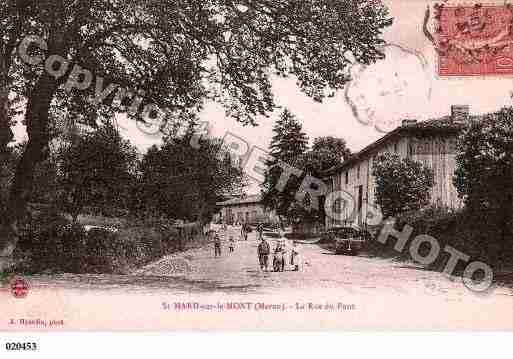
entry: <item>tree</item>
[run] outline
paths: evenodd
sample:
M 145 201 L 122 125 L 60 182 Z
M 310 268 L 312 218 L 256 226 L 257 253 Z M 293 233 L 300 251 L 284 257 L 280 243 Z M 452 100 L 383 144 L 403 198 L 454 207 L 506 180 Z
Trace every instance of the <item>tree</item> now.
M 325 171 L 341 163 L 350 156 L 350 151 L 346 146 L 346 141 L 341 138 L 328 136 L 315 138 L 311 150 L 299 156 L 298 160 L 295 161 L 295 167 L 302 170 L 302 174 L 296 182 L 297 186 L 295 192 L 299 190 L 299 184 L 301 184 L 307 175 L 312 176 L 318 179 L 322 179 Z M 304 223 L 307 227 L 316 223 L 322 223 L 325 215 L 322 201 L 317 208 L 311 207 L 311 199 L 307 193 L 301 204 L 296 199 L 291 204 L 286 214 L 289 221 L 295 223 Z
M 383 214 L 384 218 L 393 217 L 408 211 L 418 210 L 429 204 L 430 198 L 430 190 L 433 186 L 433 172 L 429 167 L 408 158 L 402 159 L 396 154 L 386 153 L 375 158 L 372 172 L 375 177 L 376 189 L 376 202 L 380 207 Z
M 129 196 L 134 184 L 136 174 L 134 170 L 137 158 L 136 150 L 132 147 L 128 141 L 123 139 L 112 124 L 106 123 L 96 131 L 79 138 L 68 147 L 63 145 L 59 158 L 60 166 L 59 186 L 62 190 L 61 201 L 62 208 L 71 214 L 75 222 L 84 206 L 93 206 L 101 208 L 105 212 L 114 209 L 124 209 L 128 207 Z
M 308 147 L 308 138 L 302 130 L 302 125 L 288 109 L 285 109 L 281 114 L 279 119 L 274 126 L 273 129 L 274 134 L 271 141 L 270 150 L 270 154 L 276 159 L 270 163 L 272 165 L 276 164 L 278 160 L 291 164 L 298 160 L 299 157 L 304 154 Z
M 457 165 L 453 182 L 460 197 L 464 199 L 465 205 L 474 219 L 480 224 L 494 227 L 498 230 L 501 241 L 503 252 L 507 243 L 511 238 L 513 227 L 513 108 L 504 108 L 498 112 L 487 116 L 479 121 L 473 121 L 463 132 L 459 139 L 458 146 L 458 152 L 456 157 Z
M 301 182 L 302 174 L 293 174 L 286 184 L 284 189 L 280 191 L 277 187 L 280 177 L 284 169 L 280 164 L 285 164 L 300 169 L 299 165 L 302 157 L 308 149 L 308 138 L 302 130 L 302 126 L 293 114 L 286 108 L 281 114 L 279 119 L 275 124 L 273 130 L 273 135 L 270 147 L 270 153 L 273 158 L 267 162 L 267 169 L 262 191 L 262 202 L 267 207 L 276 210 L 279 216 L 286 216 L 290 206 L 295 200 L 295 196 Z
M 331 136 L 327 136 L 325 137 L 321 137 L 315 138 L 311 150 L 305 156 L 304 162 L 305 162 L 304 166 L 310 170 L 315 176 L 321 177 L 323 172 L 334 166 L 341 164 L 342 162 L 350 157 L 351 153 L 344 139 Z
M 154 213 L 165 216 L 170 219 L 181 219 L 203 221 L 209 220 L 215 211 L 216 202 L 220 200 L 225 195 L 241 191 L 244 184 L 243 174 L 241 168 L 232 164 L 228 151 L 220 139 L 201 139 L 198 146 L 191 146 L 192 130 L 179 138 L 167 137 L 161 149 L 155 146 L 149 149 L 142 161 L 139 200 L 139 208 L 143 210 L 149 209 Z
M 138 0 L 4 0 L 0 6 L 0 92 L 0 145 L 4 145 L 12 139 L 10 128 L 12 117 L 8 112 L 10 92 L 27 100 L 24 118 L 28 134 L 27 146 L 17 166 L 0 232 L 1 246 L 11 253 L 17 239 L 17 228 L 24 215 L 27 203 L 31 195 L 35 166 L 48 155 L 48 128 L 60 108 L 68 116 L 84 122 L 94 121 L 98 114 L 112 115 L 130 102 L 117 88 L 145 94 L 141 106 L 153 104 L 166 109 L 166 118 L 170 120 L 190 111 L 198 111 L 205 99 L 221 100 L 229 115 L 244 123 L 253 123 L 256 115 L 266 115 L 275 108 L 270 78 L 273 73 L 282 76 L 295 75 L 300 88 L 308 95 L 319 101 L 333 90 L 340 89 L 349 79 L 347 68 L 354 61 L 345 54 L 350 52 L 358 63 L 369 64 L 383 57 L 380 47 L 384 42 L 381 38 L 383 29 L 392 23 L 384 6 L 374 1 L 328 0 L 292 1 L 247 0 L 240 3 L 231 1 L 165 0 L 146 1 Z M 54 76 L 43 69 L 45 61 L 29 66 L 21 61 L 15 50 L 29 33 L 39 35 L 45 42 L 31 43 L 28 55 L 60 56 L 61 62 L 68 59 L 69 65 L 62 77 Z M 84 69 L 94 74 L 95 85 L 81 91 L 63 86 L 74 71 Z M 98 101 L 97 88 L 107 90 Z M 146 119 L 157 116 L 155 111 L 148 111 Z M 131 110 L 133 117 L 139 116 Z
M 280 218 L 285 217 L 290 223 L 303 223 L 310 225 L 321 221 L 324 215 L 322 204 L 316 208 L 312 206 L 312 199 L 307 192 L 305 196 L 300 203 L 296 197 L 302 183 L 307 175 L 321 179 L 324 171 L 340 163 L 351 154 L 344 139 L 329 136 L 316 138 L 310 152 L 308 148 L 308 138 L 302 130 L 301 124 L 289 110 L 285 109 L 273 129 L 274 134 L 270 147 L 270 153 L 273 159 L 266 164 L 268 168 L 262 191 L 264 205 L 277 211 Z M 280 191 L 277 187 L 283 168 L 282 163 L 293 166 L 296 173 L 292 175 L 286 184 L 284 189 Z

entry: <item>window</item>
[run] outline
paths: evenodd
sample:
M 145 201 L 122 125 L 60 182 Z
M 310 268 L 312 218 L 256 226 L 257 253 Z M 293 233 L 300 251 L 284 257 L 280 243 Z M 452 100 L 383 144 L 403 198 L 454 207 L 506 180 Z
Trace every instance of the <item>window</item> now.
M 357 177 L 359 180 L 360 176 L 360 165 L 358 165 L 357 170 Z
M 345 184 L 348 184 L 349 182 L 349 171 L 346 171 L 345 174 Z
M 396 143 L 394 143 L 394 153 L 397 153 L 398 151 L 398 144 Z

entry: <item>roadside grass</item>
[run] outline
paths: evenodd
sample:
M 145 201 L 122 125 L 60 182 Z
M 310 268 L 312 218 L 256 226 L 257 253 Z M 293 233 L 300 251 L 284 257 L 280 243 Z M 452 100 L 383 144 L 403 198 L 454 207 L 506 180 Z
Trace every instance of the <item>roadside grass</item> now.
M 78 223 L 72 223 L 70 216 L 51 209 L 42 209 L 34 210 L 20 241 L 14 257 L 16 262 L 14 270 L 18 274 L 59 273 L 126 274 L 139 267 L 169 254 L 205 245 L 207 241 L 200 226 L 188 225 L 180 229 L 166 221 L 151 219 L 123 217 L 107 217 L 98 215 L 82 214 L 78 217 Z M 106 227 L 85 230 L 84 226 Z M 106 228 L 117 228 L 115 232 Z
M 8 270 L 1 270 L 0 273 L 0 284 L 2 285 L 6 285 L 12 273 Z
M 500 231 L 490 223 L 491 222 L 484 213 L 482 218 L 476 218 L 463 209 L 458 211 L 449 210 L 444 208 L 429 207 L 422 210 L 409 212 L 399 216 L 394 227 L 399 233 L 407 223 L 414 230 L 406 242 L 403 251 L 399 252 L 394 249 L 396 238 L 388 237 L 385 244 L 379 242 L 376 238 L 369 242 L 366 253 L 370 256 L 391 259 L 398 262 L 409 262 L 416 263 L 411 256 L 409 249 L 414 238 L 418 235 L 426 234 L 435 238 L 441 249 L 435 261 L 429 265 L 422 265 L 425 269 L 440 272 L 445 269 L 449 256 L 444 249 L 447 245 L 469 256 L 469 261 L 459 261 L 452 274 L 459 276 L 463 274 L 467 264 L 473 261 L 481 261 L 490 266 L 496 275 L 495 278 L 496 282 L 513 283 L 513 247 L 512 242 L 501 239 Z M 422 257 L 427 255 L 431 249 L 430 244 L 423 244 L 419 249 L 419 253 Z

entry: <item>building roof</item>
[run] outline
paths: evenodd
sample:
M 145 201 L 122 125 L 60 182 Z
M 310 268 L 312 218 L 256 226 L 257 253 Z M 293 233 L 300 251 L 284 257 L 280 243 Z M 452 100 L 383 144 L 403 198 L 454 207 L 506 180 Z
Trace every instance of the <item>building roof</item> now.
M 261 202 L 261 195 L 249 195 L 239 198 L 235 198 L 225 201 L 216 203 L 217 206 L 227 206 L 244 204 L 259 203 Z
M 396 128 L 381 138 L 367 146 L 357 153 L 354 154 L 341 164 L 333 167 L 324 172 L 325 176 L 340 172 L 350 165 L 359 161 L 365 158 L 374 150 L 388 143 L 391 139 L 401 137 L 410 134 L 422 134 L 426 135 L 433 134 L 456 134 L 462 130 L 465 126 L 465 121 L 456 121 L 450 116 L 445 116 L 440 118 L 432 119 L 420 122 L 414 122 L 406 123 Z M 480 116 L 468 116 L 468 120 L 473 120 L 480 119 Z

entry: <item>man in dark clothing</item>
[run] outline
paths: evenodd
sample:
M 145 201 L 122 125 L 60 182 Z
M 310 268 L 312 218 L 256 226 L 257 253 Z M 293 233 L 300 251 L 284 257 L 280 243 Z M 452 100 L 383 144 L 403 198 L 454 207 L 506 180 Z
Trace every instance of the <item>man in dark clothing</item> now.
M 273 268 L 275 272 L 281 271 L 282 272 L 284 271 L 285 261 L 285 250 L 283 244 L 279 241 L 274 251 Z
M 266 272 L 268 268 L 268 257 L 270 253 L 270 247 L 268 243 L 265 239 L 266 238 L 262 238 L 262 240 L 258 246 L 258 251 L 259 263 L 262 270 L 265 268 Z
M 220 237 L 218 233 L 216 233 L 214 237 L 214 247 L 215 257 L 220 256 L 221 256 L 221 241 Z
M 248 224 L 247 223 L 243 223 L 241 229 L 241 235 L 244 240 L 247 240 L 248 238 L 248 234 L 250 230 L 250 228 Z
M 262 239 L 263 237 L 263 224 L 261 223 L 259 223 L 257 227 L 258 237 L 258 239 Z

